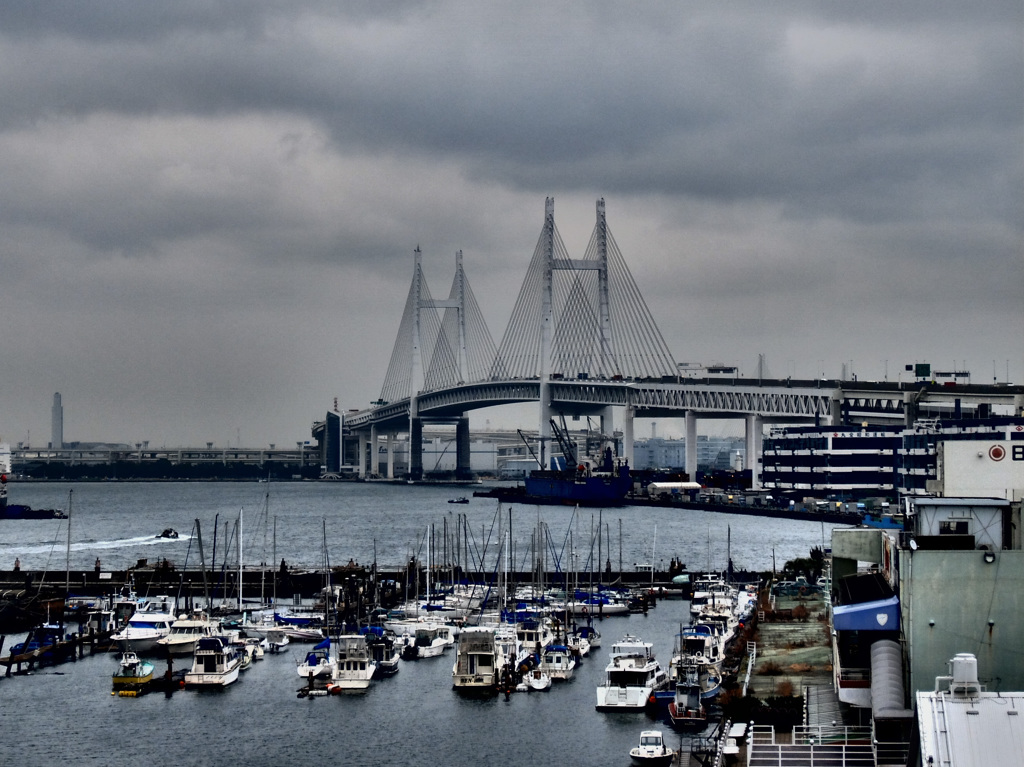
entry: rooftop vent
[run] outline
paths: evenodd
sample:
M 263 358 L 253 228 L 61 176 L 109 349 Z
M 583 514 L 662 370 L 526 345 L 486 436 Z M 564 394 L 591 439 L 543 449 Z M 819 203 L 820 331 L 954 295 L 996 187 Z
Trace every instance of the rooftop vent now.
M 949 662 L 950 676 L 941 676 L 936 678 L 936 692 L 942 683 L 948 683 L 948 690 L 951 695 L 961 697 L 977 696 L 982 690 L 978 678 L 976 657 L 969 653 L 959 653 Z

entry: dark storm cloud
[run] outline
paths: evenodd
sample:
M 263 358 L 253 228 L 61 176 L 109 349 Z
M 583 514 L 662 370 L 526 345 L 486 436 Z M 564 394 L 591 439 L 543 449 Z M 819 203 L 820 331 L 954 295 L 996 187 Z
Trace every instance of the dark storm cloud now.
M 1019 2 L 695 3 L 255 2 L 65 2 L 0 3 L 0 290 L 8 338 L 0 379 L 10 433 L 47 414 L 42 391 L 65 389 L 65 402 L 94 402 L 87 431 L 102 432 L 105 421 L 157 441 L 222 440 L 243 422 L 263 420 L 267 441 L 285 441 L 334 395 L 357 405 L 377 396 L 408 287 L 412 249 L 420 243 L 434 297 L 447 293 L 454 251 L 464 248 L 471 281 L 498 337 L 540 230 L 544 196 L 554 194 L 559 230 L 579 256 L 593 225 L 593 199 L 607 197 L 610 225 L 675 355 L 747 363 L 763 351 L 778 360 L 869 358 L 874 365 L 903 354 L 996 357 L 1019 353 L 1006 328 L 1020 330 L 1022 151 L 1024 9 Z

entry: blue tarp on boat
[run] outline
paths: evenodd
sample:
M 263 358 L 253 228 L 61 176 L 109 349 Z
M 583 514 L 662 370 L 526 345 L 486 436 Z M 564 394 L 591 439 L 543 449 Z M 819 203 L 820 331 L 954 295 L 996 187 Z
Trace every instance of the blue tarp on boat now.
M 315 645 L 313 649 L 316 650 L 326 649 L 330 647 L 330 638 L 328 637 L 323 640 L 319 643 Z
M 894 596 L 887 599 L 843 605 L 833 606 L 833 625 L 836 630 L 861 630 L 892 631 L 899 630 L 899 597 Z

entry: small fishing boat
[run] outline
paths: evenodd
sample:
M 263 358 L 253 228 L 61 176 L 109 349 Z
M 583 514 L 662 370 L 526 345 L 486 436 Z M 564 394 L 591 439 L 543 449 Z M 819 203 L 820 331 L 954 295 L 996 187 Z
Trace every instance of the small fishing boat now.
M 468 498 L 464 496 L 459 497 L 454 499 L 449 499 L 447 503 L 454 504 L 468 504 L 469 502 Z
M 154 664 L 148 661 L 141 660 L 135 652 L 127 651 L 122 654 L 118 668 L 113 674 L 112 679 L 114 690 L 136 690 L 151 681 L 154 673 Z
M 657 730 L 647 730 L 642 732 L 639 745 L 630 750 L 630 756 L 633 763 L 639 765 L 671 765 L 676 757 L 676 751 L 668 748 L 665 744 L 662 732 Z
M 700 671 L 698 665 L 691 662 L 682 662 L 676 670 L 676 676 L 675 687 L 672 699 L 668 705 L 668 712 L 672 725 L 678 729 L 703 729 L 707 724 L 707 713 L 702 701 L 700 678 Z
M 185 674 L 184 682 L 187 687 L 196 687 L 219 688 L 225 687 L 237 681 L 242 661 L 242 653 L 230 643 L 226 636 L 202 637 L 197 644 L 191 670 Z

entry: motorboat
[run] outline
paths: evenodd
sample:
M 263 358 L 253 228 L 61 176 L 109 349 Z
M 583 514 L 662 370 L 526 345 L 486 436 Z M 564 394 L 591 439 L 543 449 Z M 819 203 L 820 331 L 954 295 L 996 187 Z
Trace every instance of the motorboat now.
M 157 641 L 157 650 L 172 656 L 181 656 L 193 654 L 198 640 L 205 636 L 214 636 L 219 634 L 219 627 L 217 622 L 213 620 L 203 611 L 197 610 L 187 615 L 183 614 L 171 624 L 169 633 Z
M 547 673 L 540 669 L 535 669 L 523 679 L 528 691 L 545 691 L 549 690 L 552 684 L 552 677 Z
M 476 626 L 463 629 L 459 634 L 455 661 L 452 672 L 453 686 L 459 692 L 471 694 L 492 694 L 497 692 L 503 670 L 507 669 L 509 660 L 504 651 L 505 643 L 499 642 L 498 629 L 488 626 Z
M 676 678 L 673 698 L 668 705 L 668 713 L 673 726 L 680 729 L 703 728 L 707 723 L 707 714 L 702 699 L 699 666 L 692 662 L 680 661 L 680 665 L 676 669 L 675 674 Z
M 668 765 L 672 764 L 678 752 L 667 747 L 664 740 L 662 732 L 657 730 L 646 730 L 642 731 L 639 745 L 630 750 L 630 756 L 633 763 L 639 765 Z
M 422 658 L 436 657 L 442 655 L 445 650 L 454 643 L 454 639 L 451 628 L 442 624 L 430 623 L 424 623 L 417 626 L 411 644 L 406 644 L 402 651 L 402 659 L 411 660 Z
M 668 676 L 655 657 L 652 644 L 632 635 L 627 635 L 621 640 L 613 644 L 605 671 L 605 683 L 597 688 L 597 711 L 641 711 L 646 707 L 651 696 L 667 684 Z
M 684 669 L 694 667 L 698 671 L 701 699 L 705 700 L 713 698 L 719 693 L 722 679 L 722 665 L 724 658 L 724 649 L 720 626 L 712 622 L 687 627 L 681 632 L 679 648 L 672 661 L 672 678 L 677 682 L 682 679 Z
M 185 673 L 184 681 L 187 687 L 223 688 L 237 681 L 243 658 L 241 652 L 224 636 L 202 637 L 197 643 L 191 670 Z
M 302 642 L 313 642 L 318 643 L 326 637 L 322 628 L 324 622 L 323 615 L 319 614 L 300 615 L 296 614 L 282 614 L 274 612 L 274 622 L 284 629 L 291 641 Z
M 114 690 L 135 690 L 149 683 L 152 679 L 155 668 L 153 663 L 140 659 L 136 653 L 131 651 L 125 651 L 122 655 L 117 670 L 113 672 L 112 680 Z
M 588 618 L 593 616 L 608 617 L 615 615 L 628 615 L 630 611 L 627 601 L 602 593 L 577 592 L 572 599 L 566 601 L 564 606 L 566 611 L 573 615 Z
M 376 672 L 376 664 L 370 652 L 366 636 L 361 634 L 340 635 L 334 639 L 335 654 L 331 677 L 327 687 L 328 692 L 333 693 L 355 690 L 364 690 L 368 688 Z
M 265 656 L 266 649 L 268 645 L 266 638 L 254 637 L 248 637 L 243 640 L 243 649 L 251 656 L 253 660 L 262 660 Z
M 400 660 L 400 651 L 393 635 L 389 632 L 370 630 L 366 635 L 369 651 L 376 665 L 375 676 L 379 678 L 392 676 L 398 672 Z
M 553 680 L 567 681 L 571 679 L 576 667 L 576 659 L 569 647 L 563 644 L 552 644 L 547 646 L 542 654 L 538 669 L 549 676 Z
M 297 661 L 297 673 L 299 677 L 306 679 L 329 678 L 333 672 L 334 661 L 330 655 L 331 639 L 327 638 L 316 645 L 302 658 Z
M 290 643 L 290 638 L 285 628 L 281 627 L 266 629 L 265 635 L 268 652 L 274 654 L 282 652 Z
M 146 654 L 156 651 L 158 641 L 169 634 L 171 626 L 175 619 L 173 612 L 173 599 L 167 595 L 143 602 L 129 619 L 122 630 L 112 635 L 111 639 L 124 649 Z

